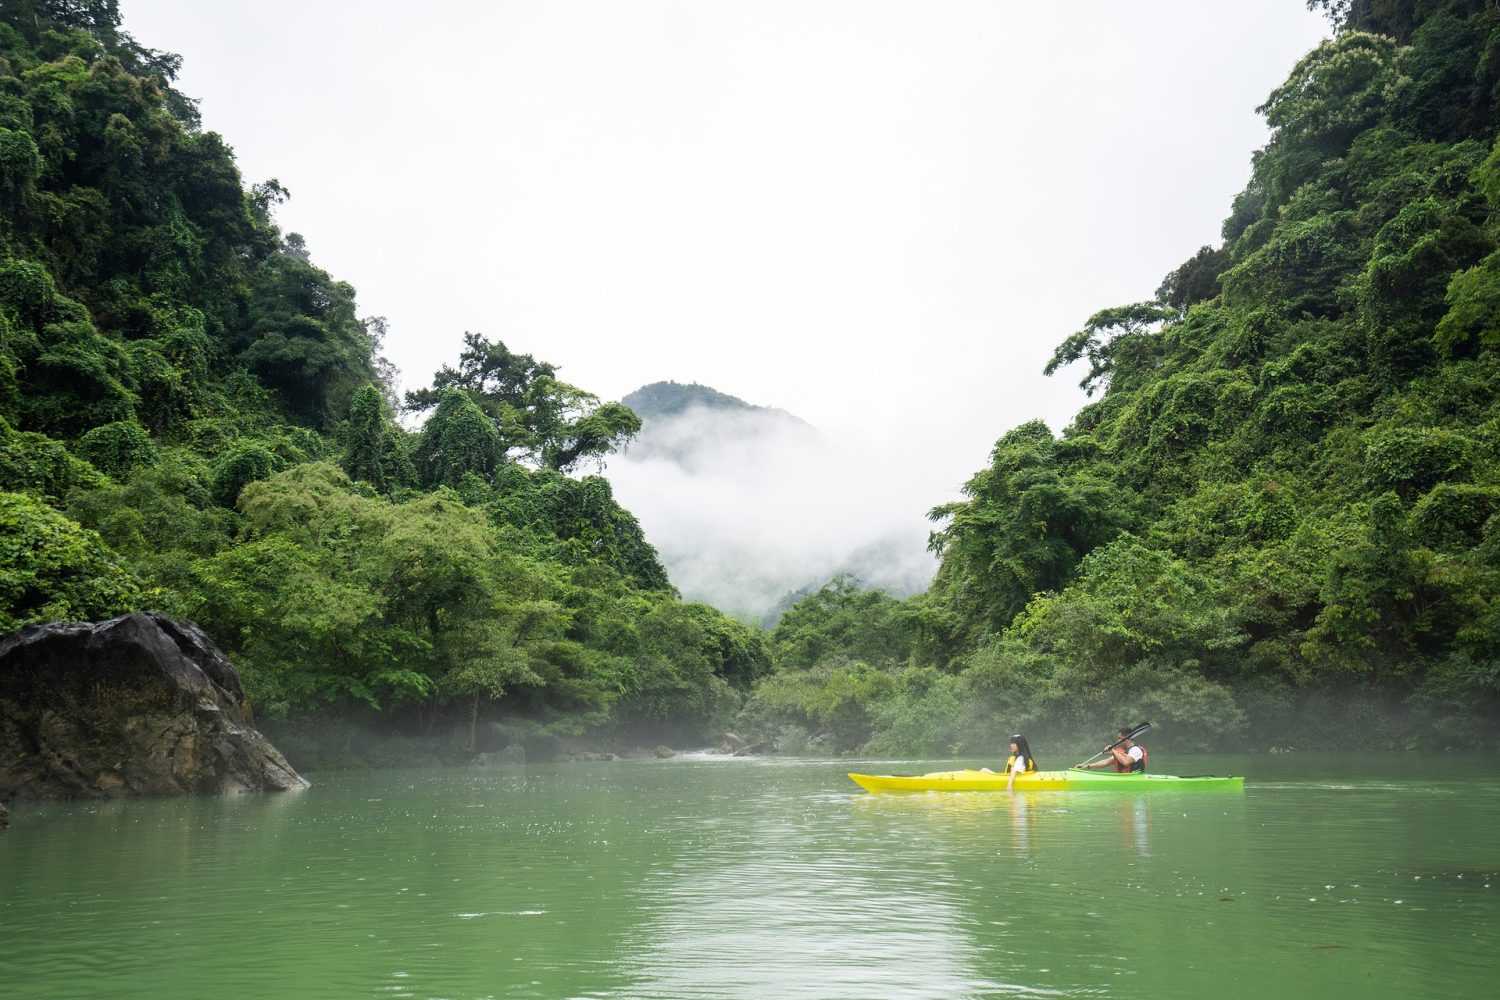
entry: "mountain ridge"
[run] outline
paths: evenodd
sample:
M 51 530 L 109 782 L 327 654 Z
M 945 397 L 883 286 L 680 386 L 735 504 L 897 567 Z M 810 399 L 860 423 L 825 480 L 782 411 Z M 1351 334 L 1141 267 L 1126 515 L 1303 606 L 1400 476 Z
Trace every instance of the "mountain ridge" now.
M 621 402 L 635 412 L 644 421 L 680 415 L 695 407 L 711 411 L 753 413 L 758 413 L 811 427 L 809 422 L 784 409 L 752 403 L 702 383 L 679 383 L 672 379 L 645 384 L 622 397 Z

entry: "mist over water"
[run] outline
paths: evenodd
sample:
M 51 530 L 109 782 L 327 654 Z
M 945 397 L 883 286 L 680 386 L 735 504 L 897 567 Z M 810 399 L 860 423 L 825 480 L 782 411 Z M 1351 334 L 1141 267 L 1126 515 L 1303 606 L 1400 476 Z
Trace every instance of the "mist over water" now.
M 820 585 L 838 573 L 852 573 L 870 585 L 904 596 L 926 588 L 937 566 L 926 547 L 930 525 L 925 512 L 945 497 L 934 494 L 929 476 L 912 475 L 911 458 L 848 434 L 824 432 L 778 410 L 727 411 L 694 406 L 677 415 L 649 419 L 636 443 L 610 461 L 607 471 L 619 501 L 637 516 L 676 585 L 688 599 L 705 601 L 741 617 L 760 618 L 791 591 Z

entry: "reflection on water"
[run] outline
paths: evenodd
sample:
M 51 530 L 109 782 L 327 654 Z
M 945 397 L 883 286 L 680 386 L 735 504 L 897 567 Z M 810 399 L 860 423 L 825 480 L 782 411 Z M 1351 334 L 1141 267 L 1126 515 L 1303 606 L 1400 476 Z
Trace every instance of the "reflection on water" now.
M 642 930 L 642 940 L 628 951 L 633 979 L 620 996 L 757 998 L 768 997 L 866 998 L 876 996 L 951 998 L 999 988 L 977 977 L 972 945 L 961 932 L 959 914 L 940 886 L 911 884 L 903 889 L 881 886 L 849 862 L 834 855 L 807 857 L 775 835 L 749 860 L 696 870 L 689 866 L 659 876 L 640 886 L 644 906 L 659 910 L 658 918 Z
M 1131 797 L 1132 801 L 1125 804 L 1122 809 L 1122 817 L 1128 816 L 1129 822 L 1128 827 L 1137 855 L 1143 858 L 1150 856 L 1150 796 L 1139 795 Z
M 324 776 L 302 795 L 18 807 L 0 845 L 0 996 L 52 998 L 325 997 L 676 997 L 1327 996 L 1356 984 L 1363 998 L 1490 995 L 1500 920 L 1500 784 L 1480 764 L 1461 774 L 1453 760 L 1305 758 L 1183 762 L 1182 771 L 1246 771 L 1252 779 L 1243 794 L 985 793 L 868 796 L 846 781 L 847 762 L 699 760 Z M 936 770 L 889 762 L 868 770 Z

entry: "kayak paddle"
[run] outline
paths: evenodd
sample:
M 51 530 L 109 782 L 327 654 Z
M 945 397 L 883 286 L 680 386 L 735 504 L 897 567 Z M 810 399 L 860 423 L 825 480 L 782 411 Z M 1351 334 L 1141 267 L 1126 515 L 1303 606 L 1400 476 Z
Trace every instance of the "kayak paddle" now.
M 1140 724 L 1130 730 L 1126 736 L 1120 738 L 1082 763 L 1074 766 L 1076 768 L 1086 768 L 1095 761 L 1102 758 L 1127 740 L 1133 740 L 1149 731 L 1152 727 L 1152 723 L 1148 721 Z

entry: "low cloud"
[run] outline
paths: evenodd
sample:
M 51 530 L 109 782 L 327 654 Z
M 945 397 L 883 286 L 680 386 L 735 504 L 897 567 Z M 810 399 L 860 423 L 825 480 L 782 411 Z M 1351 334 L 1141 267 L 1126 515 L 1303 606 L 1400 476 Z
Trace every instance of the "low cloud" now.
M 899 452 L 824 434 L 792 416 L 774 411 L 724 411 L 693 407 L 675 416 L 650 420 L 637 441 L 610 462 L 607 474 L 621 503 L 636 514 L 684 597 L 707 602 L 747 619 L 760 619 L 791 591 L 820 584 L 839 572 L 855 573 L 869 585 L 905 595 L 925 589 L 937 566 L 926 546 L 930 526 L 924 513 L 935 501 L 931 488 Z

